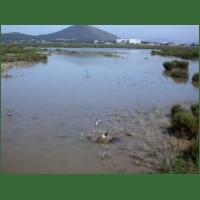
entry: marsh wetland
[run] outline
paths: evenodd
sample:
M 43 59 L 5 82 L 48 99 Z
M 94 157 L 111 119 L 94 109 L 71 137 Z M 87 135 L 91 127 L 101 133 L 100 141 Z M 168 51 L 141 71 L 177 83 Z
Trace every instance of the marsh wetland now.
M 163 62 L 176 60 L 185 61 L 184 59 L 175 58 L 171 56 L 165 57 L 158 55 L 151 55 L 151 49 L 142 49 L 66 48 L 46 48 L 51 51 L 45 62 L 37 62 L 21 66 L 15 65 L 3 73 L 1 81 L 2 101 L 2 131 L 1 135 L 2 149 L 2 173 L 17 174 L 31 174 L 35 173 L 56 174 L 136 174 L 159 173 L 162 160 L 177 151 L 188 146 L 190 141 L 174 137 L 171 133 L 171 109 L 173 104 L 179 103 L 186 108 L 190 108 L 191 103 L 199 103 L 199 89 L 198 82 L 193 82 L 192 78 L 194 74 L 199 72 L 199 60 L 188 60 L 188 77 L 183 79 L 173 77 L 163 67 Z M 70 53 L 65 50 L 78 52 L 80 53 Z M 90 53 L 94 51 L 99 53 Z

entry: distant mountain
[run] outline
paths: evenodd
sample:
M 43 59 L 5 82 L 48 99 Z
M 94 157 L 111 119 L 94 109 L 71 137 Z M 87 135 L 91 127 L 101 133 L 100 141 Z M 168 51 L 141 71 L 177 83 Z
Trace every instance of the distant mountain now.
M 77 41 L 95 41 L 93 40 L 113 41 L 120 37 L 115 35 L 99 29 L 93 26 L 87 25 L 75 25 L 54 33 L 46 34 L 35 36 L 28 35 L 19 33 L 11 33 L 1 34 L 2 41 L 15 40 L 28 40 L 32 39 L 39 40 L 48 40 L 46 41 L 53 40 L 67 40 L 73 39 Z
M 1 34 L 1 39 L 2 41 L 17 40 L 29 40 L 34 39 L 35 36 L 28 35 L 16 32 L 10 32 L 12 33 L 7 33 Z

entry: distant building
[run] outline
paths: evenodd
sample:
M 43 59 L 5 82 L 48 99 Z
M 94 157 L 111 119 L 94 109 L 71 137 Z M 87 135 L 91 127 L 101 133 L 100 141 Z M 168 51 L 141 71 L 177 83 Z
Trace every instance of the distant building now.
M 139 39 L 117 39 L 117 43 L 123 43 L 136 44 L 141 44 L 141 40 Z
M 99 40 L 94 40 L 94 43 L 99 43 Z
M 105 44 L 114 44 L 111 42 L 105 42 Z

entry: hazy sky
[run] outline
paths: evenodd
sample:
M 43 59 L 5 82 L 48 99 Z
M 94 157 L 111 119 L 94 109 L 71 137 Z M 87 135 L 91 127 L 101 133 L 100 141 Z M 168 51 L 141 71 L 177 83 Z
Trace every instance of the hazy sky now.
M 140 39 L 143 41 L 148 41 L 156 39 L 160 39 L 164 42 L 165 40 L 170 42 L 191 43 L 196 42 L 194 43 L 199 43 L 199 25 L 93 25 L 96 27 L 100 29 L 116 35 L 121 38 L 127 39 L 134 38 Z M 2 25 L 1 28 L 1 33 L 18 32 L 31 35 L 36 35 L 52 33 L 58 31 L 59 31 L 68 27 L 72 25 Z

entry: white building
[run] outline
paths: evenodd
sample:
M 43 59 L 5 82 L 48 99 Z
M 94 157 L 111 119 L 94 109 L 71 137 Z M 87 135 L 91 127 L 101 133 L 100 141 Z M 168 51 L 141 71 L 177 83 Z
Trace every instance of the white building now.
M 139 39 L 117 39 L 117 43 L 123 43 L 136 44 L 141 44 L 141 40 Z

